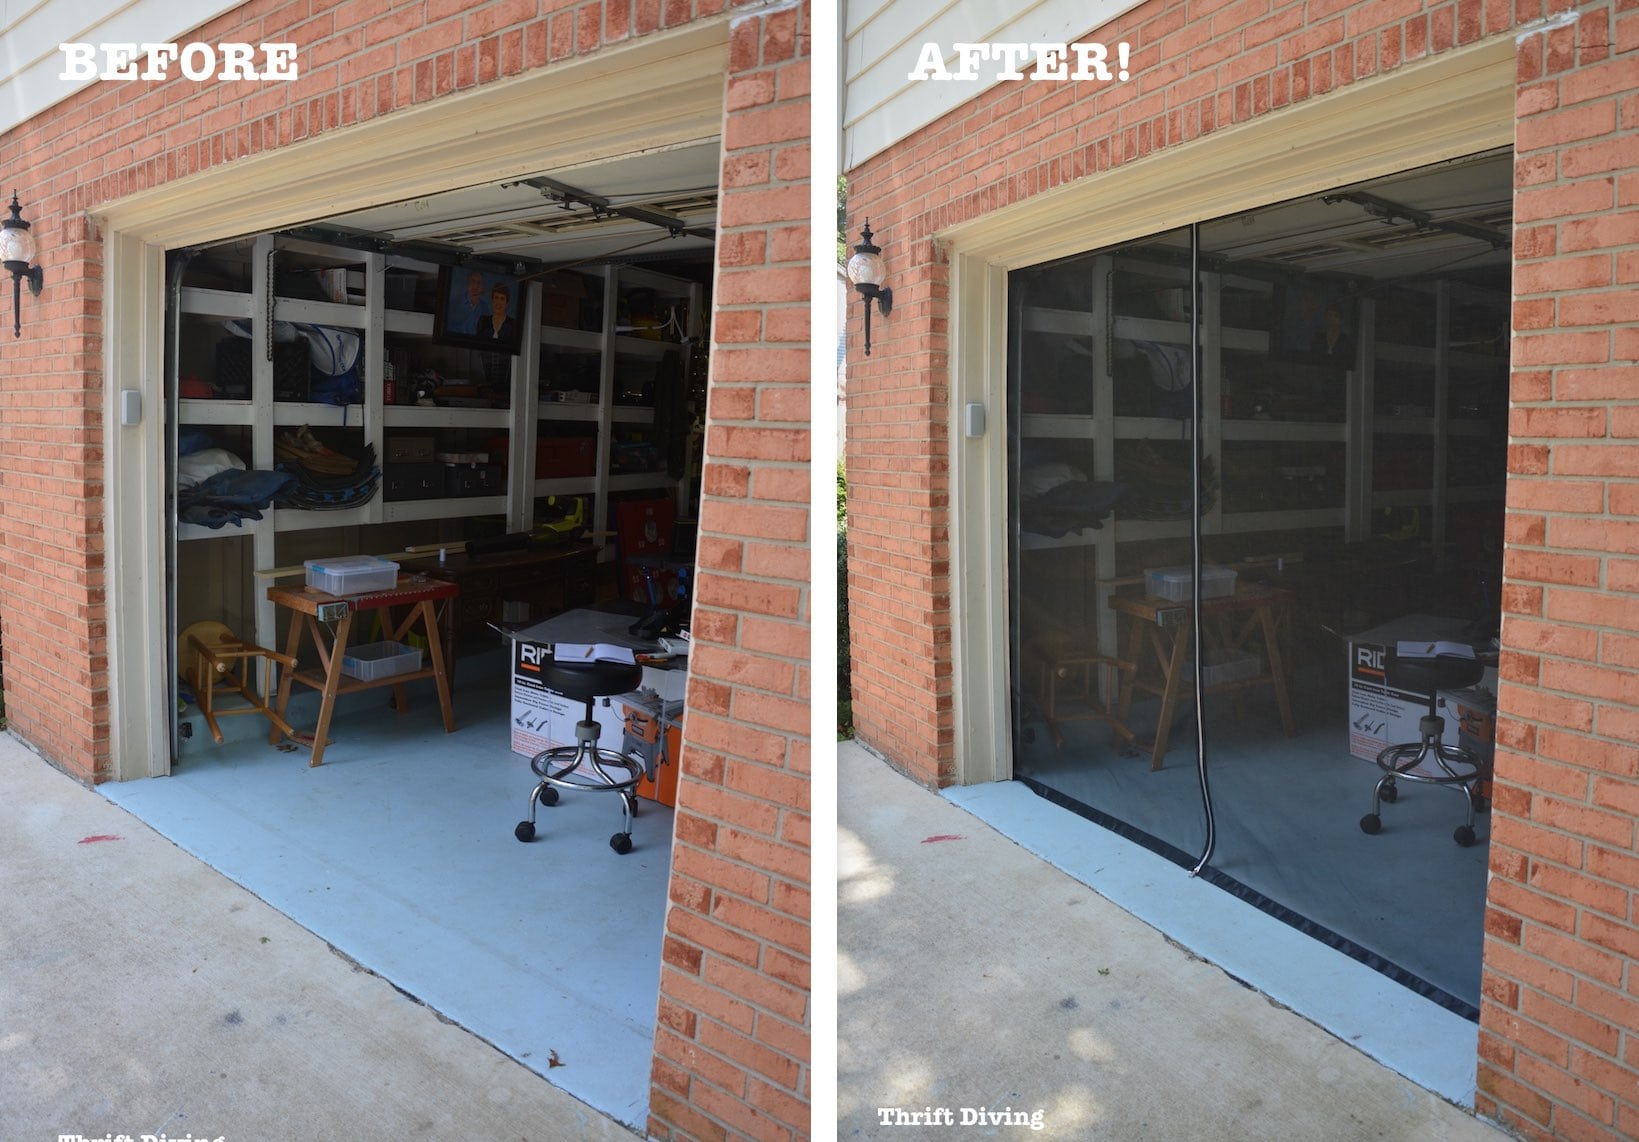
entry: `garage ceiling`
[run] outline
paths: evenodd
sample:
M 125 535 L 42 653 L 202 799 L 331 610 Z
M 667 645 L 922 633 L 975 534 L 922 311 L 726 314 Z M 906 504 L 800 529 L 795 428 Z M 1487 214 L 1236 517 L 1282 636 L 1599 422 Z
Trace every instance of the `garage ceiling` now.
M 1500 272 L 1505 278 L 1511 263 L 1513 168 L 1511 151 L 1501 151 L 1426 167 L 1328 193 L 1247 212 L 1202 226 L 1202 249 L 1212 255 L 1262 263 L 1308 273 L 1331 272 L 1382 280 L 1407 278 L 1435 272 L 1476 276 Z
M 527 258 L 554 266 L 625 262 L 668 262 L 676 273 L 694 264 L 709 273 L 717 209 L 720 144 L 713 139 L 580 166 L 541 172 L 535 176 L 457 190 L 330 217 L 312 225 L 379 238 L 396 243 L 432 243 L 458 253 Z M 616 213 L 623 208 L 643 216 L 648 222 Z

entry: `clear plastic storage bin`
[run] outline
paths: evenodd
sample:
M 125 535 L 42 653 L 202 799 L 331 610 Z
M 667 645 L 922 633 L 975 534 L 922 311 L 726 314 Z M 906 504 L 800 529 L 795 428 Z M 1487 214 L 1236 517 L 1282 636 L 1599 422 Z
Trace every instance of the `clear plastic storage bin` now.
M 1226 652 L 1215 655 L 1209 652 L 1203 674 L 1203 683 L 1208 688 L 1224 684 L 1255 679 L 1263 673 L 1263 662 L 1259 655 L 1248 652 Z
M 418 671 L 421 667 L 423 653 L 421 649 L 390 641 L 350 647 L 344 655 L 342 668 L 345 675 L 364 681 L 372 681 Z
M 1145 570 L 1146 593 L 1173 601 L 1188 601 L 1192 598 L 1193 570 L 1187 566 Z M 1237 572 L 1232 568 L 1208 565 L 1203 567 L 1202 599 L 1226 596 L 1234 594 Z
M 398 563 L 373 556 L 360 555 L 308 560 L 304 562 L 307 586 L 336 595 L 358 594 L 391 589 L 396 585 L 399 568 Z

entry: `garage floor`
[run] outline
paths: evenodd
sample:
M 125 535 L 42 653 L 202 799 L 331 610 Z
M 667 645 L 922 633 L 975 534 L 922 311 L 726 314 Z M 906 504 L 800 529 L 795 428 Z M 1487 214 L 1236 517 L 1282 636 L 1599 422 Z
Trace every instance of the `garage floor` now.
M 1241 718 L 1209 708 L 1209 781 L 1215 808 L 1216 841 L 1211 868 L 1224 877 L 1283 907 L 1334 947 L 1341 936 L 1349 953 L 1471 1018 L 1477 1018 L 1490 819 L 1482 814 L 1474 821 L 1479 843 L 1464 849 L 1453 841 L 1453 830 L 1464 821 L 1464 801 L 1454 790 L 1402 783 L 1400 800 L 1381 809 L 1383 832 L 1369 837 L 1359 827 L 1380 772 L 1374 764 L 1349 756 L 1347 725 L 1317 720 L 1307 706 L 1296 738 L 1281 737 L 1272 703 L 1251 701 Z M 1162 770 L 1151 772 L 1147 756 L 1121 756 L 1110 748 L 1108 728 L 1086 721 L 1066 725 L 1063 749 L 1054 750 L 1049 735 L 1040 733 L 1018 760 L 1019 772 L 1067 800 L 1078 802 L 1181 851 L 1171 855 L 1192 865 L 1206 844 L 1192 723 L 1173 736 Z
M 602 1112 L 639 1127 L 645 1122 L 670 856 L 672 811 L 644 800 L 630 855 L 617 856 L 607 842 L 622 820 L 617 800 L 601 795 L 570 796 L 538 816 L 541 834 L 533 844 L 518 843 L 512 829 L 525 815 L 533 780 L 526 759 L 511 752 L 507 660 L 499 650 L 462 657 L 456 684 L 457 732 L 444 735 L 430 682 L 411 683 L 412 709 L 401 717 L 385 707 L 388 689 L 346 696 L 339 704 L 323 766 L 309 769 L 305 754 L 267 745 L 260 716 L 225 720 L 228 742 L 215 746 L 199 717 L 172 777 L 100 786 L 106 795 L 363 966 Z M 293 702 L 293 723 L 310 727 L 316 719 L 316 693 Z

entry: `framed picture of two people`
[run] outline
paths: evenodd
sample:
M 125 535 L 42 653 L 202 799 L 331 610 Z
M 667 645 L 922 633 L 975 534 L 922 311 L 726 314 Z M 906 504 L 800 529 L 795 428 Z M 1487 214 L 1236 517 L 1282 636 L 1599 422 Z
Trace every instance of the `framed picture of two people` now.
M 444 266 L 440 269 L 438 304 L 435 314 L 434 337 L 444 343 L 468 348 L 513 354 L 518 353 L 521 337 L 522 313 L 526 284 L 522 279 L 477 268 Z

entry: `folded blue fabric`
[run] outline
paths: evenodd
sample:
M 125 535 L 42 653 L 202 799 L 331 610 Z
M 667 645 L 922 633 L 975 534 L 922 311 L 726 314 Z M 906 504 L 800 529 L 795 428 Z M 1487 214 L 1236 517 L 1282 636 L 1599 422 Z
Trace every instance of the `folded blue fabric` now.
M 177 452 L 179 456 L 189 455 L 215 446 L 211 436 L 205 429 L 194 426 L 183 426 L 178 429 L 177 446 Z
M 285 472 L 257 470 L 228 469 L 211 476 L 190 491 L 187 498 L 191 502 L 201 502 L 230 507 L 267 507 L 294 482 L 294 477 Z

